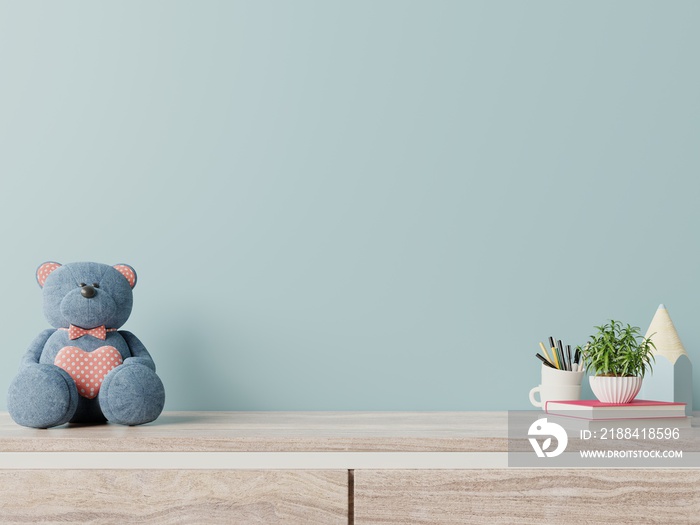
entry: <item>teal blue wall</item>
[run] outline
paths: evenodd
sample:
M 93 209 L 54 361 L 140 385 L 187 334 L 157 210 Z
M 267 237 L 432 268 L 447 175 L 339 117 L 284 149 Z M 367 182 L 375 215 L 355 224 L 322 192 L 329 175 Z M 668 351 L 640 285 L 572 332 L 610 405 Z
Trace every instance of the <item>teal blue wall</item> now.
M 528 407 L 527 392 L 538 380 L 537 343 L 551 334 L 573 343 L 584 342 L 592 326 L 612 317 L 646 328 L 660 302 L 666 303 L 695 366 L 696 406 L 700 406 L 700 329 L 698 325 L 700 196 L 700 3 L 692 1 L 509 1 L 390 1 L 330 2 L 320 1 L 0 2 L 0 319 L 3 336 L 0 392 L 5 392 L 28 342 L 46 326 L 33 271 L 43 260 L 129 262 L 139 273 L 133 314 L 127 325 L 152 350 L 168 392 L 167 409 L 414 410 L 516 409 Z

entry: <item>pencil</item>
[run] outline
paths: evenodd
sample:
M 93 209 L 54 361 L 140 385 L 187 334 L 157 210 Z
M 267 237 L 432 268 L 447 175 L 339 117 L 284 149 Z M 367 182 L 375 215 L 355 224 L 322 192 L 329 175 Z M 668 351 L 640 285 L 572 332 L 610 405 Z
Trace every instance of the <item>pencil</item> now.
M 555 347 L 552 347 L 551 350 L 554 357 L 554 361 L 557 369 L 561 369 L 561 367 L 560 363 L 558 359 L 557 352 Z
M 548 339 L 549 341 L 549 345 L 551 349 L 552 355 L 557 369 L 561 369 L 562 367 L 556 351 L 554 338 L 550 335 Z
M 553 362 L 553 361 L 550 357 L 550 356 L 542 342 L 539 343 L 539 344 L 543 354 L 550 364 L 554 363 Z
M 535 353 L 536 357 L 542 361 L 544 365 L 549 366 L 547 367 L 555 368 L 550 362 L 538 353 Z
M 563 348 L 562 341 L 558 339 L 557 344 L 557 349 L 559 353 L 558 354 L 560 359 L 563 363 L 563 368 L 564 370 L 568 370 L 568 368 L 565 355 Z

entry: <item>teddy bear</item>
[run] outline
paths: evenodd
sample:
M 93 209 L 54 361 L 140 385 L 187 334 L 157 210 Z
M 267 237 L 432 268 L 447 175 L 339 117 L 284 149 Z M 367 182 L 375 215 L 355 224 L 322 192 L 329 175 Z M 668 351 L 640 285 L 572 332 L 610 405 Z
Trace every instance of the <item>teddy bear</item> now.
M 132 292 L 137 280 L 135 269 L 126 264 L 109 265 L 92 262 L 63 263 L 46 262 L 37 269 L 36 279 L 42 289 L 44 314 L 52 328 L 44 330 L 34 339 L 21 361 L 20 370 L 11 383 L 8 394 L 8 411 L 15 422 L 26 427 L 46 428 L 72 423 L 95 423 L 107 421 L 125 425 L 138 425 L 153 421 L 161 414 L 165 400 L 164 386 L 156 374 L 154 362 L 141 341 L 129 331 L 118 329 L 128 320 L 134 299 Z

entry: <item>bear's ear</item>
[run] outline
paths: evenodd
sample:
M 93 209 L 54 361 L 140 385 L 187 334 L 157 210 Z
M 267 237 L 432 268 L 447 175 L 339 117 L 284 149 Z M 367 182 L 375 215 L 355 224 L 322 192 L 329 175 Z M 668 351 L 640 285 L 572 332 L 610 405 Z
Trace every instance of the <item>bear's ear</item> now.
M 48 276 L 55 270 L 61 266 L 61 264 L 56 262 L 48 261 L 39 266 L 36 272 L 36 278 L 39 285 L 42 289 Z
M 117 264 L 112 266 L 117 270 L 126 278 L 129 283 L 130 287 L 133 289 L 136 284 L 137 278 L 135 270 L 131 266 L 124 264 Z

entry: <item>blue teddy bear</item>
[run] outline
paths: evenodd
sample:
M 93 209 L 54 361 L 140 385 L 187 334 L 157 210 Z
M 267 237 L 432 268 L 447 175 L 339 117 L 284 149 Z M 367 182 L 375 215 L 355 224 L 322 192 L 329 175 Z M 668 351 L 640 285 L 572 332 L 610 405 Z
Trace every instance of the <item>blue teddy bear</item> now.
M 45 316 L 53 328 L 45 330 L 34 339 L 22 360 L 20 371 L 10 385 L 8 396 L 8 411 L 15 422 L 26 427 L 47 428 L 69 423 L 90 423 L 107 421 L 127 425 L 138 425 L 154 421 L 164 408 L 165 394 L 163 384 L 155 372 L 155 364 L 143 344 L 130 332 L 118 329 L 126 322 L 132 310 L 133 298 L 132 289 L 136 283 L 136 274 L 133 268 L 122 263 L 114 266 L 90 262 L 64 264 L 46 262 L 39 267 L 36 274 L 38 283 L 43 289 L 43 303 Z

